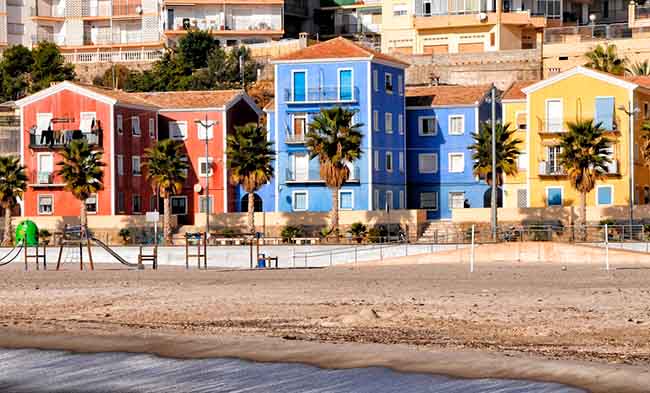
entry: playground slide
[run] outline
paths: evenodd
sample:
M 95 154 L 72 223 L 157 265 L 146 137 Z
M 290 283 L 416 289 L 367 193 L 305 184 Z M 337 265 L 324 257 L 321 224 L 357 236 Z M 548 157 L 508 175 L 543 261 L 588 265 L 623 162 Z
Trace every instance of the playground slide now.
M 4 266 L 12 262 L 20 255 L 23 248 L 23 246 L 21 242 L 20 244 L 11 249 L 10 251 L 1 258 L 0 259 L 0 266 Z M 9 257 L 9 259 L 5 260 L 5 259 Z
M 121 263 L 126 266 L 131 267 L 137 268 L 138 266 L 137 264 L 131 263 L 123 259 L 123 258 L 107 245 L 103 242 L 97 238 L 91 237 L 90 239 L 102 248 Z

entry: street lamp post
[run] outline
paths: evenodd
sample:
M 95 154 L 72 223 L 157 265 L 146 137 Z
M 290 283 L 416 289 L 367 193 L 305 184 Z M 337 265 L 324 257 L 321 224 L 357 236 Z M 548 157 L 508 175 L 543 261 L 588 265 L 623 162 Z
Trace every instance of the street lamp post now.
M 196 120 L 195 123 L 199 126 L 204 128 L 205 152 L 205 189 L 204 193 L 206 206 L 205 208 L 206 220 L 206 238 L 209 237 L 210 229 L 210 218 L 211 208 L 209 186 L 209 177 L 212 171 L 212 166 L 209 160 L 209 129 L 218 123 L 214 121 L 209 121 L 207 113 L 206 113 L 204 121 Z
M 629 190 L 630 194 L 629 201 L 629 218 L 630 232 L 632 229 L 634 214 L 633 209 L 635 200 L 634 179 L 635 152 L 634 131 L 634 115 L 639 112 L 639 108 L 634 107 L 634 103 L 630 101 L 627 107 L 623 105 L 619 105 L 618 109 L 624 112 L 628 116 L 629 124 L 628 122 L 630 137 L 629 152 L 630 156 L 629 161 L 630 168 L 629 185 Z
M 497 239 L 497 175 L 496 166 L 497 166 L 496 153 L 496 87 L 492 85 L 490 98 L 491 106 L 491 183 L 491 227 L 492 237 L 495 242 Z

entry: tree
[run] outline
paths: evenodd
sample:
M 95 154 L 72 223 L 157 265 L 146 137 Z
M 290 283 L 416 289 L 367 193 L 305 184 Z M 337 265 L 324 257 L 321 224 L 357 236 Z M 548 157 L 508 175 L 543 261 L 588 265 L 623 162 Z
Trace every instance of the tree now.
M 12 238 L 11 213 L 12 209 L 17 205 L 17 199 L 22 196 L 27 187 L 27 177 L 25 173 L 25 167 L 20 162 L 20 158 L 16 156 L 0 156 L 0 204 L 5 211 L 4 224 L 4 236 L 2 244 L 6 246 L 11 244 Z
M 248 206 L 247 213 L 248 233 L 255 234 L 254 213 L 254 193 L 271 180 L 274 170 L 272 164 L 274 157 L 271 141 L 269 143 L 267 130 L 262 126 L 254 123 L 250 123 L 243 126 L 235 127 L 235 133 L 227 136 L 227 146 L 228 168 L 230 172 L 230 182 L 235 185 L 241 185 L 248 194 Z
M 641 125 L 641 143 L 639 148 L 641 155 L 640 153 L 641 158 L 646 166 L 650 167 L 650 122 L 646 121 Z
M 596 183 L 608 170 L 608 165 L 611 161 L 608 156 L 608 148 L 611 142 L 605 136 L 600 123 L 594 124 L 592 120 L 584 120 L 575 122 L 567 122 L 568 132 L 562 135 L 560 139 L 560 164 L 567 173 L 571 186 L 580 193 L 580 204 L 582 225 L 586 226 L 586 195 L 595 188 Z
M 99 75 L 93 80 L 93 84 L 104 87 L 114 89 L 125 89 L 126 84 L 129 79 L 131 72 L 128 67 L 121 64 L 113 64 L 101 75 Z
M 515 129 L 511 129 L 509 124 L 501 124 L 497 123 L 495 126 L 496 150 L 496 174 L 497 188 L 503 184 L 503 178 L 504 174 L 510 176 L 516 175 L 518 166 L 517 161 L 520 154 L 519 146 L 523 141 L 514 137 Z M 468 147 L 472 150 L 473 168 L 473 173 L 480 178 L 485 178 L 488 184 L 492 186 L 492 131 L 490 122 L 486 122 L 481 125 L 478 133 L 473 135 L 474 143 Z
M 341 187 L 348 179 L 350 175 L 349 165 L 362 156 L 361 145 L 362 135 L 359 129 L 363 125 L 354 123 L 355 112 L 339 107 L 327 109 L 322 109 L 309 125 L 309 130 L 306 136 L 306 144 L 310 152 L 310 159 L 318 157 L 320 165 L 320 176 L 331 190 L 332 196 L 332 207 L 330 213 L 330 222 L 332 231 L 338 236 L 339 210 L 338 194 Z
M 627 59 L 618 57 L 616 45 L 612 44 L 606 44 L 604 47 L 599 44 L 592 50 L 585 53 L 585 56 L 588 61 L 584 66 L 597 70 L 617 75 L 623 75 L 626 69 Z
M 29 85 L 29 75 L 32 71 L 33 59 L 31 51 L 27 48 L 21 45 L 15 45 L 7 48 L 2 54 L 3 58 L 0 64 L 0 70 L 2 73 L 2 100 L 15 100 L 25 95 Z
M 33 61 L 34 61 L 31 74 L 32 84 L 30 88 L 31 92 L 35 92 L 43 89 L 49 87 L 52 82 L 58 82 L 66 80 L 71 80 L 75 78 L 74 66 L 70 64 L 65 64 L 65 59 L 61 54 L 58 47 L 54 43 L 46 41 L 40 41 L 32 51 Z
M 199 69 L 207 66 L 207 55 L 219 44 L 212 36 L 210 32 L 197 29 L 191 29 L 179 40 L 178 47 L 178 53 L 179 55 L 187 66 L 192 69 Z
M 631 75 L 634 76 L 650 76 L 650 64 L 649 60 L 646 59 L 645 61 L 633 63 L 630 67 L 626 68 L 626 72 Z
M 182 190 L 184 182 L 187 178 L 187 173 L 189 166 L 186 159 L 183 144 L 177 141 L 170 139 L 166 139 L 158 142 L 152 147 L 145 149 L 145 167 L 147 180 L 153 184 L 163 198 L 164 202 L 164 228 L 163 228 L 165 244 L 171 244 L 171 196 L 177 194 Z
M 91 148 L 85 140 L 78 139 L 68 143 L 61 152 L 62 160 L 56 164 L 60 167 L 58 174 L 64 181 L 66 190 L 71 192 L 81 203 L 80 220 L 82 227 L 87 225 L 86 199 L 95 194 L 103 188 L 103 177 L 104 173 L 103 168 L 105 164 L 102 160 L 102 153 Z

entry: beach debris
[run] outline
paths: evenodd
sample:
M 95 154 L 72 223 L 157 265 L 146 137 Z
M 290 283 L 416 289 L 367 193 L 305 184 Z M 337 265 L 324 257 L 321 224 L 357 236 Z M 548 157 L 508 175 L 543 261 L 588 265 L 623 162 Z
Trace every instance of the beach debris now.
M 567 266 L 565 265 L 563 265 L 561 269 L 563 271 L 567 271 Z

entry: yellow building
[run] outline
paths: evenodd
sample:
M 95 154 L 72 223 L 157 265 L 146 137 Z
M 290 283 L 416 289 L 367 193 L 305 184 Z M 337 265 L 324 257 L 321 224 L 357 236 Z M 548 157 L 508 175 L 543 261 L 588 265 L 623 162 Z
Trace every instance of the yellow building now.
M 630 167 L 631 137 L 635 141 L 634 190 L 633 201 L 637 204 L 650 202 L 650 171 L 637 159 L 641 124 L 650 118 L 650 77 L 627 79 L 581 67 L 577 67 L 550 78 L 518 89 L 522 94 L 510 93 L 504 104 L 504 119 L 514 124 L 521 122 L 525 112 L 526 122 L 525 130 L 521 130 L 518 135 L 525 135 L 524 152 L 529 165 L 518 176 L 506 178 L 506 207 L 523 207 L 524 198 L 528 207 L 564 206 L 579 205 L 580 194 L 572 188 L 559 161 L 559 148 L 560 136 L 567 131 L 567 123 L 579 120 L 593 119 L 601 123 L 611 141 L 609 154 L 612 161 L 604 178 L 598 181 L 596 187 L 587 197 L 587 206 L 628 205 L 630 200 L 630 186 L 631 172 Z M 638 108 L 638 112 L 629 114 L 629 108 Z M 634 124 L 632 137 L 630 131 L 630 124 Z M 520 100 L 525 95 L 524 103 Z

